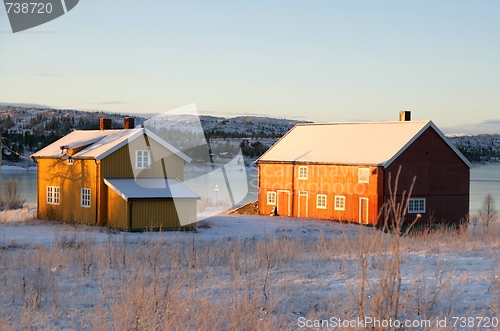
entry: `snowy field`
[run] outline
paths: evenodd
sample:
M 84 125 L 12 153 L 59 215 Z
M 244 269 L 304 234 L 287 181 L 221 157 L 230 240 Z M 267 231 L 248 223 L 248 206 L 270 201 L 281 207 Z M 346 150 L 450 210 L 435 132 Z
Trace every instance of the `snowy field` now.
M 0 330 L 191 330 L 297 330 L 302 329 L 375 330 L 494 330 L 500 310 L 500 232 L 496 223 L 486 230 L 480 225 L 459 232 L 446 230 L 400 238 L 369 227 L 324 221 L 274 217 L 222 215 L 207 219 L 193 232 L 160 232 L 124 233 L 103 228 L 43 221 L 34 218 L 35 209 L 26 208 L 20 211 L 0 212 Z M 364 316 L 381 321 L 379 326 L 370 324 L 341 324 L 341 319 L 350 322 Z M 397 328 L 383 325 L 390 320 L 413 325 Z

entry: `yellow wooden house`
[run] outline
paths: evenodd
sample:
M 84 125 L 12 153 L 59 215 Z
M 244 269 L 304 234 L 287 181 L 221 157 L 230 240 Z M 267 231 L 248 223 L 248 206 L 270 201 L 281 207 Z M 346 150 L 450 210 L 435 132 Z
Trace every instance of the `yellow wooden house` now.
M 111 123 L 101 119 L 101 130 L 74 131 L 31 156 L 38 164 L 37 186 L 38 190 L 38 218 L 51 219 L 109 226 L 129 231 L 149 229 L 162 229 L 192 227 L 196 222 L 196 205 L 200 196 L 184 184 L 184 164 L 191 161 L 189 157 L 147 129 L 142 128 L 128 129 L 126 124 L 126 129 L 114 130 L 108 129 Z

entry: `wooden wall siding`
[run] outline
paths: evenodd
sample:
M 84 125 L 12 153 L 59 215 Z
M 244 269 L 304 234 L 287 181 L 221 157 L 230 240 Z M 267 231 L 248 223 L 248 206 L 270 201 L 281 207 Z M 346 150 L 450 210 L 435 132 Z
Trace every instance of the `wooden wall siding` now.
M 107 223 L 106 225 L 122 229 L 127 229 L 129 226 L 129 216 L 128 203 L 114 191 L 110 188 L 106 186 L 107 204 L 108 206 L 106 216 Z
M 413 192 L 414 195 L 428 194 L 441 195 L 469 194 L 470 174 L 469 168 L 441 138 L 432 128 L 429 128 L 385 170 L 386 174 L 390 172 L 395 176 L 400 165 L 402 166 L 402 172 L 399 181 L 400 190 L 404 189 L 408 189 L 414 176 L 417 176 Z
M 291 180 L 292 176 L 293 166 L 290 164 L 258 164 L 258 182 L 259 187 L 258 196 L 259 212 L 262 214 L 270 214 L 272 210 L 275 206 L 267 205 L 267 191 L 289 190 L 291 193 L 293 189 Z
M 38 159 L 38 217 L 59 220 L 74 221 L 82 223 L 106 225 L 123 229 L 129 229 L 132 223 L 132 229 L 157 228 L 176 228 L 180 227 L 179 216 L 190 221 L 192 226 L 196 221 L 196 200 L 176 201 L 156 200 L 126 201 L 103 183 L 103 178 L 134 178 L 135 164 L 135 149 L 149 149 L 153 157 L 151 168 L 137 171 L 135 175 L 140 178 L 163 178 L 166 170 L 166 177 L 175 177 L 182 181 L 184 177 L 184 160 L 163 147 L 152 139 L 138 138 L 128 145 L 121 148 L 99 162 L 94 160 L 74 160 L 74 165 L 68 165 L 66 160 L 56 159 Z M 60 187 L 60 205 L 47 205 L 46 200 L 47 185 Z M 81 188 L 91 188 L 91 208 L 81 207 Z M 131 159 L 129 150 L 133 152 Z
M 428 221 L 431 218 L 440 224 L 441 222 L 448 223 L 454 223 L 463 222 L 468 217 L 469 211 L 469 194 L 463 195 L 432 196 L 426 197 L 428 215 L 425 214 L 424 221 Z
M 385 179 L 390 172 L 394 178 L 401 164 L 401 173 L 398 184 L 398 191 L 408 190 L 415 175 L 416 180 L 412 196 L 426 198 L 428 213 L 421 218 L 426 222 L 432 214 L 435 222 L 457 222 L 469 213 L 470 169 L 439 136 L 433 129 L 429 128 L 385 170 Z M 388 179 L 386 179 L 384 190 L 386 196 L 388 193 Z
M 139 137 L 125 146 L 124 146 L 102 160 L 101 161 L 101 172 L 102 178 L 164 178 L 164 173 L 163 164 L 164 162 L 167 177 L 172 178 L 177 178 L 182 181 L 184 180 L 184 162 L 181 158 L 169 151 L 152 139 L 147 139 Z M 146 150 L 150 150 L 153 158 L 150 169 L 135 169 L 135 150 Z M 129 153 L 132 152 L 132 157 Z M 164 160 L 162 164 L 162 159 Z
M 274 206 L 267 204 L 267 191 L 290 190 L 291 202 L 291 215 L 297 217 L 306 217 L 304 214 L 307 208 L 307 217 L 325 219 L 359 222 L 359 210 L 360 198 L 369 198 L 369 223 L 376 223 L 380 204 L 382 200 L 378 195 L 383 191 L 380 185 L 381 179 L 379 175 L 380 170 L 376 167 L 360 167 L 369 169 L 370 174 L 369 183 L 358 183 L 358 166 L 352 166 L 317 164 L 308 164 L 308 176 L 306 180 L 298 179 L 299 167 L 305 164 L 298 164 L 260 163 L 259 168 L 259 212 L 263 214 L 270 214 Z M 334 210 L 335 195 L 345 196 L 345 210 Z M 317 208 L 317 194 L 327 194 L 327 205 L 325 210 Z M 299 198 L 299 191 L 307 192 L 307 198 L 303 197 Z M 303 205 L 307 199 L 307 207 Z M 299 200 L 301 205 L 299 210 Z
M 421 216 L 417 222 L 417 224 L 431 223 L 459 223 L 466 219 L 469 212 L 469 195 L 426 195 L 426 211 L 423 213 L 411 213 L 406 215 L 405 222 L 409 224 L 415 221 L 418 214 Z M 402 201 L 402 197 L 398 195 L 398 202 Z M 424 196 L 417 196 L 413 195 L 413 197 L 420 198 Z M 386 201 L 388 201 L 389 197 L 385 196 Z M 381 218 L 380 224 L 382 224 L 383 218 Z
M 196 204 L 197 200 L 184 200 L 175 202 L 172 200 L 133 200 L 130 205 L 132 218 L 132 230 L 153 228 L 155 229 L 159 229 L 180 228 L 179 216 L 180 217 L 192 220 L 191 224 L 196 222 Z
M 38 162 L 38 218 L 48 219 L 72 221 L 89 224 L 95 224 L 96 220 L 96 165 L 94 160 L 74 160 L 74 165 L 68 165 L 66 160 L 56 159 L 39 159 Z M 60 187 L 60 201 L 59 205 L 47 204 L 47 186 L 56 186 Z M 91 208 L 81 207 L 81 188 L 91 188 Z
M 98 209 L 97 222 L 100 225 L 107 225 L 110 206 L 108 201 L 109 193 L 109 188 L 104 182 L 103 178 L 101 174 L 101 165 L 99 162 L 97 165 L 97 175 L 98 191 L 97 191 L 99 203 Z M 111 208 L 111 211 L 115 210 Z

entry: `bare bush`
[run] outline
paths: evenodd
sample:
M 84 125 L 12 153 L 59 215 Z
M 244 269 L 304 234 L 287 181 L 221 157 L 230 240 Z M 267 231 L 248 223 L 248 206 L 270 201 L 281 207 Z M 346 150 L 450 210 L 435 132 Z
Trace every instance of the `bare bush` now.
M 384 204 L 379 217 L 382 217 L 383 231 L 367 234 L 365 228 L 360 228 L 357 242 L 354 244 L 348 240 L 346 243 L 347 253 L 344 263 L 348 266 L 353 259 L 358 266 L 358 273 L 355 281 L 348 282 L 348 288 L 351 298 L 353 316 L 370 316 L 378 320 L 397 320 L 402 310 L 407 310 L 407 305 L 401 305 L 401 297 L 402 277 L 400 243 L 404 225 L 406 235 L 413 224 L 403 224 L 405 219 L 409 199 L 415 182 L 414 178 L 408 192 L 404 191 L 399 196 L 397 191 L 400 168 L 393 184 L 390 172 L 388 177 L 389 197 L 388 201 Z M 366 329 L 375 330 L 387 330 L 387 327 L 375 327 L 371 325 Z M 369 274 L 370 265 L 377 270 L 376 277 Z M 399 329 L 396 327 L 388 329 Z
M 209 207 L 211 207 L 215 205 L 214 201 L 215 200 L 207 196 L 203 196 L 197 203 L 197 212 L 203 212 Z
M 435 319 L 453 316 L 492 316 L 500 311 L 499 268 L 495 269 L 492 280 L 491 270 L 498 259 L 498 251 L 490 248 L 500 246 L 500 237 L 492 224 L 489 231 L 468 229 L 465 233 L 445 228 L 407 235 L 399 231 L 381 231 L 375 228 L 348 224 L 336 225 L 342 228 L 343 236 L 310 231 L 310 235 L 298 234 L 294 231 L 281 230 L 255 238 L 226 237 L 218 240 L 200 239 L 197 233 L 154 232 L 139 234 L 109 233 L 100 240 L 91 227 L 75 227 L 57 234 L 53 245 L 16 244 L 0 243 L 0 329 L 17 330 L 123 330 L 297 330 L 298 318 L 321 319 L 335 316 L 345 319 L 368 316 L 375 319 L 421 319 L 432 320 L 435 327 Z M 399 198 L 387 206 L 397 218 L 403 219 L 407 204 Z M 341 328 L 348 330 L 385 330 L 391 328 L 369 325 L 365 328 L 357 327 Z M 387 219 L 393 230 L 399 229 L 398 223 Z M 414 330 L 432 330 L 438 328 L 415 327 Z M 451 323 L 438 330 L 452 330 Z
M 197 212 L 199 213 L 204 212 L 210 209 L 211 208 L 227 208 L 231 206 L 231 202 L 227 196 L 225 197 L 221 197 L 217 199 L 214 199 L 207 195 L 203 195 L 201 199 L 197 201 Z
M 497 219 L 497 211 L 495 207 L 495 201 L 492 194 L 488 193 L 484 199 L 482 207 L 479 212 L 479 217 L 484 227 L 486 228 Z
M 0 207 L 4 209 L 19 209 L 23 207 L 25 201 L 20 198 L 20 193 L 19 182 L 15 179 L 11 179 L 5 183 L 5 186 L 0 196 Z

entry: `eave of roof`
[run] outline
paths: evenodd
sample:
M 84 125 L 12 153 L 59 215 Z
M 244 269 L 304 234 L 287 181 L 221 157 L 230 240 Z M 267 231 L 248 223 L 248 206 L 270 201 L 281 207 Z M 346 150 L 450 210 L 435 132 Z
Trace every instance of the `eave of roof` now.
M 131 141 L 138 138 L 144 134 L 158 143 L 188 163 L 191 162 L 191 158 L 149 130 L 142 128 L 127 130 L 110 130 L 100 131 L 96 130 L 82 131 L 75 131 L 62 138 L 30 156 L 33 159 L 45 159 L 62 158 L 66 155 L 54 152 L 59 150 L 63 147 L 67 147 L 80 146 L 92 142 L 90 145 L 71 156 L 72 159 L 93 160 L 101 160 L 127 144 Z M 72 134 L 75 135 L 75 141 L 68 140 L 68 136 L 73 137 Z M 86 137 L 92 133 L 99 136 L 91 138 Z M 103 146 L 96 146 L 95 144 L 106 142 Z M 77 134 L 80 132 L 84 133 L 84 136 Z M 105 139 L 113 139 L 108 142 Z

